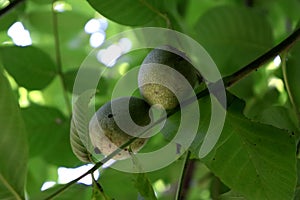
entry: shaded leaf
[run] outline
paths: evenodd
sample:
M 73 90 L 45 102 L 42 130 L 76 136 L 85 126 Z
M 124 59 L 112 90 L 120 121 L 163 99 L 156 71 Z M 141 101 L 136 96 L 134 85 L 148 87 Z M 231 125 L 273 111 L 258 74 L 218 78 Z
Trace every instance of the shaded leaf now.
M 242 66 L 248 63 L 267 50 L 272 46 L 273 41 L 272 30 L 264 15 L 263 14 L 244 7 L 224 6 L 219 6 L 209 10 L 202 16 L 200 18 L 196 25 L 196 31 L 198 38 L 198 40 L 210 54 L 219 68 L 220 72 L 224 75 L 227 75 L 235 71 Z
M 296 200 L 300 199 L 300 163 L 298 158 L 297 161 L 297 179 L 298 177 L 297 182 L 295 194 L 294 200 Z
M 138 192 L 133 183 L 133 174 L 121 172 L 112 168 L 106 168 L 102 173 L 102 177 L 100 174 L 100 178 L 99 181 L 103 187 L 104 190 L 106 194 L 113 198 L 117 200 L 120 199 L 137 199 L 138 193 Z
M 35 105 L 22 109 L 22 113 L 28 133 L 28 139 L 30 146 L 30 156 L 33 157 L 37 156 L 41 156 L 50 163 L 55 164 L 61 166 L 73 166 L 77 164 L 76 160 L 72 153 L 69 136 L 70 130 L 69 121 L 60 111 L 55 108 Z
M 90 35 L 84 32 L 84 26 L 90 19 L 94 17 L 94 12 L 91 12 L 86 9 L 85 12 L 79 12 L 77 8 L 81 6 L 85 9 L 88 5 L 91 11 L 92 10 L 89 5 L 86 1 L 79 1 L 75 3 L 72 1 L 72 11 L 68 11 L 61 13 L 57 13 L 58 29 L 60 50 L 62 65 L 63 69 L 73 69 L 79 67 L 81 63 L 86 57 L 88 52 L 92 49 L 89 44 Z M 38 47 L 45 51 L 53 58 L 55 58 L 55 49 L 53 33 L 53 27 L 51 6 L 42 9 L 40 5 L 37 9 L 31 10 L 27 15 L 28 20 L 24 22 L 25 27 L 32 31 L 32 35 L 31 36 L 33 41 L 38 41 L 36 44 Z M 76 23 L 70 23 L 70 21 L 76 21 Z M 71 4 L 70 0 L 67 4 Z
M 295 116 L 291 116 L 291 115 L 288 109 L 282 106 L 272 106 L 268 108 L 267 108 L 264 110 L 262 110 L 261 115 L 256 119 L 263 123 L 271 125 L 278 128 L 287 130 L 292 131 L 298 131 L 297 129 Z
M 153 188 L 150 181 L 145 173 L 138 173 L 136 176 L 135 182 L 135 186 L 138 190 L 140 195 L 146 200 L 155 200 L 157 199 L 154 192 Z
M 229 188 L 223 183 L 222 182 L 218 177 L 214 176 L 213 176 L 211 180 L 210 188 L 209 189 L 211 196 L 212 199 L 216 199 L 220 200 L 217 198 L 222 194 L 226 193 L 230 191 L 230 188 Z
M 0 31 L 4 31 L 8 30 L 8 29 L 12 24 L 16 22 L 19 16 L 19 15 L 23 14 L 24 10 L 25 10 L 26 4 L 22 3 L 20 3 L 12 9 L 8 12 L 7 12 L 3 15 L 1 15 Z M 5 2 L 0 2 L 3 3 L 5 4 Z M 1 4 L 0 6 L 2 6 Z
M 299 75 L 300 77 L 300 62 L 299 58 L 300 54 L 300 42 L 297 42 L 290 50 L 289 52 L 290 56 L 289 56 L 287 61 L 286 62 L 286 81 L 285 79 L 288 89 L 289 87 L 289 96 L 294 105 L 294 108 L 299 115 L 300 111 L 300 92 L 299 88 L 300 82 Z
M 58 21 L 58 27 L 57 27 L 60 33 L 61 39 L 63 41 L 67 41 L 69 40 L 80 33 L 84 31 L 84 27 L 89 18 L 91 18 L 94 16 L 85 16 L 84 14 L 76 12 L 64 12 L 62 13 L 57 13 Z M 34 10 L 28 13 L 28 18 L 30 25 L 39 31 L 42 32 L 53 34 L 52 12 L 49 8 L 49 10 L 45 10 L 39 9 L 41 10 Z M 72 20 L 76 20 L 76 23 L 70 23 L 70 21 L 74 21 Z
M 111 20 L 121 24 L 126 25 L 133 26 L 144 25 L 159 16 L 159 9 L 156 7 L 159 2 L 154 0 L 125 0 L 121 1 L 115 0 L 106 1 L 102 0 L 88 0 L 92 7 L 102 15 Z
M 72 92 L 77 95 L 82 93 L 83 92 L 88 89 L 97 89 L 97 94 L 101 95 L 105 95 L 107 91 L 105 91 L 109 89 L 109 84 L 105 77 L 101 76 L 101 78 L 97 86 L 92 82 L 88 80 L 94 80 L 101 74 L 101 70 L 97 70 L 92 68 L 88 68 L 86 69 L 81 69 L 80 76 L 81 77 L 77 77 L 78 70 L 71 70 L 64 73 L 64 77 L 66 85 L 67 91 Z M 76 85 L 76 89 L 73 89 L 75 81 L 77 81 Z
M 49 86 L 48 86 L 44 89 L 40 91 L 42 94 L 44 101 L 45 105 L 50 106 L 48 107 L 53 107 L 59 110 L 64 113 L 64 114 L 69 115 L 69 108 L 67 107 L 66 100 L 65 96 L 61 94 L 63 94 L 66 92 L 62 86 L 62 84 L 61 79 L 57 76 L 56 76 Z
M 261 2 L 254 7 L 256 7 L 262 11 L 264 10 L 266 15 L 270 20 L 268 21 L 272 24 L 273 31 L 275 38 L 276 43 L 280 42 L 286 37 L 288 32 L 292 31 L 293 27 L 299 18 L 299 2 L 296 1 L 298 0 L 289 0 L 287 1 L 281 0 L 277 1 L 267 1 Z M 286 25 L 286 21 L 288 20 L 288 22 L 294 25 L 287 27 Z
M 52 59 L 46 53 L 39 49 L 33 46 L 20 47 L 16 46 L 4 46 L 0 48 L 0 58 L 5 69 L 13 76 L 15 80 L 19 85 L 24 87 L 30 90 L 36 90 L 45 88 L 48 84 L 52 81 L 56 74 L 56 68 L 54 63 Z
M 246 106 L 244 110 L 244 113 L 246 117 L 262 123 L 274 126 L 278 128 L 296 132 L 298 131 L 297 124 L 297 118 L 292 109 L 289 105 L 280 106 L 278 102 L 280 95 L 279 91 L 275 88 L 270 88 L 264 95 L 260 96 L 256 96 L 251 99 Z
M 210 8 L 217 5 L 215 4 L 218 2 L 210 1 L 204 1 L 194 0 L 190 0 L 188 4 L 186 5 L 187 7 L 185 13 L 186 23 L 190 24 L 191 27 L 193 27 L 201 15 L 202 15 Z
M 70 138 L 71 147 L 73 152 L 76 156 L 77 158 L 83 162 L 91 162 L 89 153 L 84 145 L 81 140 L 78 134 L 77 129 L 74 123 L 73 118 L 71 121 Z
M 0 145 L 0 199 L 25 199 L 24 188 L 26 175 L 27 165 L 27 160 L 28 150 L 26 134 L 24 125 L 17 102 L 13 94 L 9 84 L 5 77 L 0 72 L 0 109 L 1 113 L 0 118 L 0 138 L 1 136 Z
M 245 198 L 240 194 L 234 191 L 230 191 L 226 193 L 221 195 L 218 199 L 219 200 L 246 200 L 246 198 Z
M 280 95 L 279 91 L 275 88 L 270 88 L 264 93 L 260 94 L 260 96 L 256 95 L 251 98 L 252 99 L 248 101 L 244 110 L 244 113 L 246 117 L 257 120 L 261 115 L 264 110 L 268 108 L 279 104 L 278 102 L 280 97 Z
M 77 157 L 80 160 L 84 162 L 90 162 L 91 160 L 90 158 L 91 152 L 94 152 L 93 145 L 92 147 L 89 135 L 89 123 L 90 119 L 93 114 L 93 109 L 92 111 L 90 104 L 89 106 L 90 101 L 94 94 L 94 90 L 87 90 L 79 96 L 78 96 L 76 100 L 74 100 L 73 109 L 73 114 L 71 124 L 71 129 L 70 138 L 72 149 L 74 153 Z

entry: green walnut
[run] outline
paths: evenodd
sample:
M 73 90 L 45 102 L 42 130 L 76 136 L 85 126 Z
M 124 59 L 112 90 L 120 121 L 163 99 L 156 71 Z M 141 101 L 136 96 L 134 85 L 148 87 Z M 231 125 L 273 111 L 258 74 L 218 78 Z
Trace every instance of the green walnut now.
M 89 132 L 91 141 L 94 148 L 95 154 L 100 153 L 106 156 L 113 152 L 129 140 L 134 137 L 139 137 L 139 134 L 150 124 L 151 120 L 149 113 L 150 107 L 144 100 L 139 98 L 133 97 L 122 97 L 111 101 L 105 104 L 99 109 L 97 111 L 91 119 L 89 125 Z M 118 160 L 129 158 L 131 153 L 136 153 L 143 147 L 147 140 L 147 138 L 141 137 L 137 139 L 127 147 L 123 148 L 113 159 Z
M 141 94 L 147 102 L 151 105 L 159 104 L 165 109 L 172 109 L 176 107 L 179 103 L 178 99 L 185 99 L 191 92 L 190 88 L 194 88 L 197 82 L 198 78 L 197 72 L 193 65 L 188 62 L 186 57 L 184 53 L 176 49 L 169 46 L 163 46 L 163 47 L 154 49 L 147 55 L 142 64 L 139 70 L 138 79 L 138 83 Z

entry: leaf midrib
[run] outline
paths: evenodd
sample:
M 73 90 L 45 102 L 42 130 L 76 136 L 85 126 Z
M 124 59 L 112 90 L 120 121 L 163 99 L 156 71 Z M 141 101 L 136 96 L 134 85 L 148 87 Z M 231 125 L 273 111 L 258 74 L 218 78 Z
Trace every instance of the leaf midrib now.
M 4 175 L 0 174 L 0 180 L 4 185 L 16 199 L 17 200 L 22 200 L 22 199 L 19 195 L 9 183 L 3 176 Z

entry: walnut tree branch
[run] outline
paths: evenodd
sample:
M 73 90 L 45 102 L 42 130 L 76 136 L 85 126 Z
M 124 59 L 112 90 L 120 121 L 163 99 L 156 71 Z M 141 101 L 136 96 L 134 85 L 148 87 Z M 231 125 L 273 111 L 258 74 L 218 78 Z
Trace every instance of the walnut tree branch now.
M 223 79 L 225 87 L 228 88 L 251 73 L 251 72 L 256 70 L 261 67 L 265 63 L 293 45 L 300 37 L 300 27 L 288 37 L 280 43 L 250 63 L 231 75 L 224 77 Z M 64 191 L 81 179 L 87 175 L 92 173 L 120 152 L 126 147 L 128 146 L 145 133 L 156 125 L 165 120 L 165 117 L 159 119 L 152 124 L 138 136 L 132 138 L 119 147 L 119 148 L 103 159 L 95 164 L 92 168 L 77 178 L 71 181 L 45 199 L 47 200 L 53 199 L 56 196 Z M 208 88 L 196 94 L 197 99 L 200 99 L 210 94 L 209 93 Z M 169 112 L 167 116 L 168 118 L 180 110 L 179 106 Z M 188 105 L 192 103 L 192 99 L 189 99 L 184 102 L 184 105 Z

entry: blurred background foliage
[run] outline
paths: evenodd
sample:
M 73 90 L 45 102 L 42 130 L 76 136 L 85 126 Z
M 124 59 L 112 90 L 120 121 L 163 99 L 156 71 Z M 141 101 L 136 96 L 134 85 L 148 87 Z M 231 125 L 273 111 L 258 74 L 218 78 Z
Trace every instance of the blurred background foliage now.
M 168 1 L 152 0 L 93 0 L 83 1 L 61 0 L 28 0 L 22 1 L 5 13 L 1 11 L 18 0 L 0 0 L 0 114 L 1 139 L 0 144 L 0 199 L 21 199 L 27 197 L 31 199 L 40 199 L 52 192 L 61 184 L 67 183 L 57 169 L 74 168 L 84 165 L 72 152 L 69 140 L 70 128 L 72 91 L 77 72 L 81 64 L 93 49 L 100 46 L 104 40 L 124 31 L 139 27 L 153 26 L 174 29 L 190 36 L 202 45 L 212 57 L 223 76 L 229 75 L 241 68 L 280 42 L 300 26 L 300 0 L 172 0 Z M 220 145 L 206 158 L 201 161 L 195 156 L 203 139 L 210 114 L 208 109 L 209 99 L 199 100 L 200 109 L 204 112 L 203 122 L 199 124 L 199 133 L 190 149 L 194 155 L 190 162 L 192 166 L 189 189 L 185 194 L 186 199 L 194 200 L 223 199 L 300 199 L 296 171 L 296 148 L 294 143 L 298 141 L 299 131 L 300 95 L 299 91 L 300 61 L 300 44 L 299 42 L 288 52 L 284 52 L 229 89 L 234 95 L 221 140 L 225 145 Z M 106 196 L 118 199 L 141 199 L 148 186 L 152 186 L 158 199 L 174 199 L 179 181 L 184 159 L 182 158 L 165 168 L 148 174 L 140 180 L 135 175 L 121 172 L 108 168 L 101 168 L 99 181 L 103 188 Z M 115 84 L 127 71 L 139 65 L 150 50 L 145 49 L 128 53 L 128 41 L 124 40 L 109 49 L 120 53 L 115 63 L 106 63 L 104 55 L 99 61 L 108 67 L 99 82 L 95 99 L 97 108 L 109 101 Z M 105 199 L 103 194 L 95 194 L 90 186 L 79 182 L 56 199 Z M 150 151 L 164 145 L 176 130 L 180 118 L 176 115 L 169 119 L 163 137 L 159 135 L 152 138 L 143 151 Z M 261 148 L 255 151 L 247 145 L 250 140 Z M 57 185 L 41 194 L 41 189 L 45 190 L 51 184 Z M 69 176 L 74 178 L 83 173 L 78 171 Z M 253 158 L 253 166 L 247 162 Z M 262 175 L 262 179 L 254 176 Z

